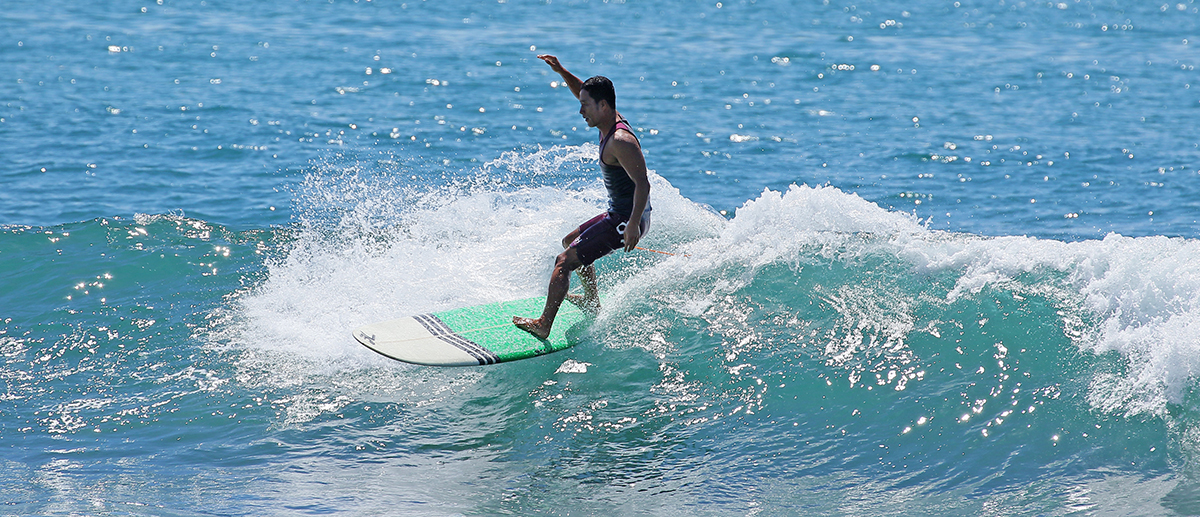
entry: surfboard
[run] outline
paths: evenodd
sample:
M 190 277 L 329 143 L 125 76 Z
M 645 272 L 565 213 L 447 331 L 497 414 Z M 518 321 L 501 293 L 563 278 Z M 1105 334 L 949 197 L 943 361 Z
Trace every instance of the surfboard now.
M 512 325 L 512 316 L 535 317 L 541 314 L 545 303 L 544 296 L 415 315 L 363 326 L 354 330 L 353 335 L 360 343 L 374 351 L 392 359 L 415 364 L 437 366 L 466 366 L 485 365 L 536 357 L 575 346 L 592 319 L 568 302 L 563 304 L 547 339 L 542 340 Z

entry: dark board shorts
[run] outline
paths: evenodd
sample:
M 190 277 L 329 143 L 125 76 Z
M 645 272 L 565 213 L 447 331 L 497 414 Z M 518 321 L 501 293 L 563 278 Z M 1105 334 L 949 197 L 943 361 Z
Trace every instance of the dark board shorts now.
M 611 212 L 606 212 L 592 218 L 579 226 L 580 234 L 569 246 L 575 248 L 578 257 L 583 265 L 590 265 L 596 260 L 613 251 L 624 247 L 623 233 L 627 222 L 627 217 Z M 650 217 L 648 212 L 642 216 L 640 227 L 642 236 L 648 231 L 650 224 Z

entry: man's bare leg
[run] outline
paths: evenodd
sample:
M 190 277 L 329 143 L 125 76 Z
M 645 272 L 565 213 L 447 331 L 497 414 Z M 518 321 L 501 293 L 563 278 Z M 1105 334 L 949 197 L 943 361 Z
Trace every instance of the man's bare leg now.
M 566 298 L 570 283 L 570 273 L 582 266 L 573 248 L 569 248 L 558 256 L 549 284 L 546 302 L 542 316 L 535 319 L 513 316 L 513 324 L 541 339 L 545 339 L 549 336 L 552 325 L 563 300 Z
M 585 313 L 594 316 L 599 313 L 600 307 L 598 295 L 597 280 L 595 271 L 593 265 L 587 265 L 579 268 L 576 271 L 582 281 L 583 295 L 578 295 L 568 294 L 566 299 Z

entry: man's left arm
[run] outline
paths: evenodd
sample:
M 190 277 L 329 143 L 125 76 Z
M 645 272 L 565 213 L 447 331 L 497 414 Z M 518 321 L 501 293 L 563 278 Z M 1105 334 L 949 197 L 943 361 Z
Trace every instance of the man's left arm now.
M 614 154 L 618 161 L 635 185 L 633 207 L 629 221 L 624 232 L 625 252 L 632 251 L 636 247 L 641 236 L 640 229 L 640 222 L 649 199 L 650 187 L 644 156 L 637 140 L 631 135 L 624 133 L 619 133 L 613 137 L 614 142 L 610 143 Z

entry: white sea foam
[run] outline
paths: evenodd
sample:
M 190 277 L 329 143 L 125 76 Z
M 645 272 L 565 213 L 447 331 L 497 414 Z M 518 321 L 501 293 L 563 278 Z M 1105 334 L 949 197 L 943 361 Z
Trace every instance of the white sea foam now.
M 562 237 L 575 224 L 598 210 L 585 194 L 538 187 L 511 192 L 495 191 L 473 192 L 464 187 L 428 195 L 421 205 L 386 215 L 391 224 L 384 228 L 363 227 L 372 219 L 355 216 L 345 217 L 332 228 L 301 226 L 285 257 L 268 264 L 268 280 L 238 302 L 248 324 L 255 326 L 255 347 L 277 348 L 318 359 L 334 359 L 371 354 L 352 340 L 349 330 L 360 325 L 406 315 L 537 294 L 544 288 L 545 277 Z
M 1025 281 L 1063 305 L 1063 326 L 1079 348 L 1093 353 L 1118 352 L 1129 365 L 1123 374 L 1096 374 L 1088 398 L 1095 407 L 1111 412 L 1161 414 L 1196 382 L 1200 356 L 1200 241 L 1159 237 L 1133 238 L 1111 235 L 1104 239 L 1069 243 L 1024 237 L 989 238 L 928 230 L 911 215 L 890 211 L 832 187 L 793 186 L 782 192 L 767 190 L 741 207 L 730 221 L 689 200 L 660 176 L 653 175 L 653 226 L 642 245 L 676 253 L 674 257 L 618 254 L 617 267 L 630 270 L 607 284 L 609 312 L 617 313 L 648 291 L 664 293 L 666 302 L 684 313 L 699 314 L 752 281 L 759 266 L 780 263 L 792 265 L 805 252 L 835 258 L 864 253 L 889 254 L 912 266 L 911 274 L 951 273 L 957 280 L 944 301 L 974 296 L 987 287 L 1005 289 Z M 342 206 L 336 217 L 303 219 L 285 255 L 269 263 L 266 281 L 235 301 L 241 346 L 293 355 L 335 371 L 387 364 L 353 341 L 350 328 L 403 315 L 542 294 L 561 236 L 601 209 L 605 193 L 597 178 L 564 186 L 534 181 L 522 186 L 491 181 L 505 170 L 510 178 L 556 176 L 558 169 L 587 163 L 579 146 L 507 154 L 485 166 L 482 176 L 426 187 L 386 184 L 346 170 L 317 173 L 307 181 L 307 202 L 319 207 Z M 911 304 L 874 301 L 840 290 L 829 299 L 860 300 L 843 307 L 846 328 L 868 324 L 898 343 L 915 328 Z M 662 353 L 671 345 L 656 333 L 643 344 Z M 854 352 L 852 347 L 834 347 L 830 356 Z M 746 344 L 757 339 L 747 330 Z
M 915 240 L 901 243 L 898 252 L 922 269 L 954 269 L 962 272 L 949 297 L 969 296 L 988 286 L 1004 286 L 1029 273 L 1052 273 L 1051 277 L 1038 278 L 1040 288 L 1055 291 L 1064 303 L 1078 308 L 1085 322 L 1070 322 L 1071 314 L 1064 315 L 1064 327 L 1080 331 L 1067 333 L 1082 350 L 1098 353 L 1117 351 L 1128 363 L 1128 371 L 1122 374 L 1097 374 L 1087 398 L 1099 409 L 1132 414 L 1140 413 L 1163 414 L 1167 403 L 1181 403 L 1183 394 L 1200 376 L 1200 241 L 1154 237 L 1133 238 L 1112 234 L 1103 239 L 1070 243 L 1021 237 L 981 238 L 966 236 L 933 241 Z
M 949 292 L 948 301 L 978 293 L 987 286 L 1005 287 L 1031 273 L 1039 274 L 1035 288 L 1054 291 L 1062 303 L 1079 307 L 1087 321 L 1082 332 L 1071 337 L 1082 350 L 1098 353 L 1117 351 L 1128 363 L 1128 371 L 1120 375 L 1096 374 L 1088 399 L 1097 408 L 1115 412 L 1163 414 L 1167 403 L 1179 403 L 1185 390 L 1200 378 L 1200 241 L 1165 237 L 1131 238 L 1112 234 L 1101 240 L 1064 242 L 1023 237 L 987 238 L 927 230 L 906 214 L 889 212 L 854 195 L 829 187 L 792 186 L 787 192 L 766 191 L 757 199 L 745 204 L 717 237 L 703 246 L 747 263 L 770 263 L 795 254 L 799 246 L 840 240 L 838 246 L 853 253 L 852 234 L 872 234 L 867 250 L 885 250 L 910 262 L 917 272 L 957 271 L 957 285 Z M 1065 326 L 1073 326 L 1069 314 L 1063 316 Z
M 320 167 L 306 178 L 301 189 L 303 213 L 284 254 L 268 262 L 266 280 L 234 301 L 237 322 L 233 341 L 250 350 L 282 353 L 312 363 L 288 369 L 314 368 L 328 373 L 389 364 L 353 340 L 349 330 L 361 325 L 407 315 L 544 294 L 555 256 L 561 251 L 560 239 L 581 222 L 602 211 L 605 193 L 598 176 L 576 170 L 571 176 L 590 178 L 566 188 L 535 180 L 556 175 L 559 168 L 581 167 L 585 153 L 595 154 L 594 144 L 537 150 L 530 153 L 508 153 L 484 166 L 481 175 L 469 175 L 432 187 L 421 187 L 369 174 L 358 166 Z M 654 196 L 653 227 L 643 246 L 667 248 L 704 230 L 686 222 L 704 218 L 708 224 L 721 220 L 720 216 L 681 197 L 678 191 L 662 178 L 651 173 Z M 534 177 L 522 187 L 511 184 Z M 509 181 L 492 181 L 505 175 Z

